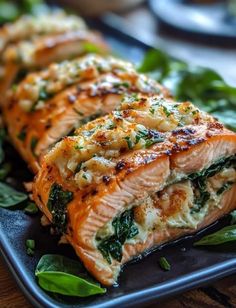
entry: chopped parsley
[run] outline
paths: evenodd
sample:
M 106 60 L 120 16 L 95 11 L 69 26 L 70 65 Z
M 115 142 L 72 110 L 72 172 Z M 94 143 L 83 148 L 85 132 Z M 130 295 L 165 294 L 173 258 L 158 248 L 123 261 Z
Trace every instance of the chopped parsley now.
M 171 269 L 171 265 L 170 264 L 165 257 L 161 257 L 159 260 L 159 264 L 161 268 L 162 269 L 166 271 L 169 271 Z
M 154 130 L 145 128 L 138 131 L 136 137 L 136 142 L 140 142 L 139 141 L 141 138 L 145 140 L 145 147 L 147 148 L 156 143 L 163 142 L 164 140 L 163 136 L 158 132 Z
M 164 112 L 167 117 L 168 117 L 172 114 L 171 113 L 167 108 L 166 106 L 162 106 Z
M 33 256 L 35 251 L 35 240 L 31 239 L 27 239 L 25 244 L 26 246 L 26 252 L 29 256 Z
M 130 137 L 128 136 L 123 138 L 126 140 L 129 150 L 130 149 L 134 148 L 133 147 L 133 145 Z
M 155 112 L 155 109 L 152 107 L 150 107 L 149 111 L 153 116 Z

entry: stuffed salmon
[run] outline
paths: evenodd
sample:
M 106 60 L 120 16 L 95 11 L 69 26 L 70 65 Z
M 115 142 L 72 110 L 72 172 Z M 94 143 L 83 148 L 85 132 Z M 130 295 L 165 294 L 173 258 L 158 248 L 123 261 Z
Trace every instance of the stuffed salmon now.
M 131 63 L 111 57 L 103 57 L 91 54 L 81 58 L 52 64 L 44 71 L 29 74 L 20 84 L 10 91 L 6 103 L 3 108 L 4 117 L 7 128 L 12 141 L 15 146 L 34 172 L 38 170 L 40 156 L 46 151 L 56 142 L 66 135 L 73 133 L 74 130 L 92 119 L 110 112 L 116 108 L 122 100 L 125 93 L 135 95 L 138 93 L 142 93 L 147 96 L 156 94 L 162 97 L 168 96 L 168 92 L 156 82 L 137 72 Z
M 68 15 L 61 12 L 52 13 L 48 15 L 41 15 L 38 17 L 24 16 L 12 24 L 8 24 L 0 30 L 0 53 L 1 57 L 0 70 L 0 91 L 3 95 L 13 84 L 17 83 L 25 76 L 28 71 L 33 71 L 41 69 L 53 62 L 58 62 L 67 59 L 74 58 L 87 53 L 91 51 L 105 54 L 109 50 L 99 33 L 87 30 L 86 26 L 82 19 L 76 16 Z M 0 99 L 4 104 L 4 94 Z
M 140 93 L 135 95 L 125 94 L 116 110 L 105 116 L 90 122 L 76 130 L 75 134 L 64 138 L 51 149 L 44 157 L 41 168 L 36 177 L 33 187 L 33 197 L 38 206 L 52 223 L 57 231 L 64 234 L 90 273 L 103 284 L 108 286 L 116 283 L 120 270 L 125 263 L 163 243 L 194 232 L 210 224 L 223 215 L 236 208 L 236 134 L 228 130 L 213 118 L 188 102 L 179 103 L 157 95 L 148 96 Z

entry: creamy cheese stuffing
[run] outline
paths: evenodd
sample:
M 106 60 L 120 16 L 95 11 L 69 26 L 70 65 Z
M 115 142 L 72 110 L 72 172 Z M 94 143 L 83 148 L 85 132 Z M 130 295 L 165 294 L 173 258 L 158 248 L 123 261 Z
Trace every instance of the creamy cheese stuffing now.
M 149 234 L 156 230 L 160 230 L 164 228 L 177 228 L 196 229 L 199 223 L 201 223 L 207 214 L 213 209 L 217 207 L 221 208 L 221 200 L 223 193 L 233 185 L 236 181 L 236 170 L 232 167 L 224 169 L 213 176 L 208 178 L 206 182 L 207 190 L 210 194 L 209 200 L 198 210 L 194 212 L 195 205 L 196 191 L 193 182 L 190 180 L 183 180 L 177 183 L 169 185 L 159 192 L 148 196 L 142 200 L 136 200 L 134 204 L 127 205 L 127 209 L 132 208 L 134 213 L 134 222 L 139 231 L 133 238 L 125 240 L 125 243 L 134 244 L 145 242 Z M 104 239 L 108 238 L 114 234 L 114 230 L 112 224 L 112 220 L 99 230 L 95 236 L 97 245 Z

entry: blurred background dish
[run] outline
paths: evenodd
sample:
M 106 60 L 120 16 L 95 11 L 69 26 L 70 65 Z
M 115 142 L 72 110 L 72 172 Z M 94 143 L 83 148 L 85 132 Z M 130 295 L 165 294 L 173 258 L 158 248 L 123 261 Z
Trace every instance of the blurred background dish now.
M 185 1 L 187 0 L 149 0 L 150 7 L 159 20 L 161 22 L 167 26 L 186 33 L 193 34 L 198 37 L 203 36 L 208 39 L 209 38 L 215 41 L 226 43 L 236 44 L 236 24 L 235 20 L 236 8 L 236 1 L 234 0 L 227 1 L 223 0 L 192 0 Z

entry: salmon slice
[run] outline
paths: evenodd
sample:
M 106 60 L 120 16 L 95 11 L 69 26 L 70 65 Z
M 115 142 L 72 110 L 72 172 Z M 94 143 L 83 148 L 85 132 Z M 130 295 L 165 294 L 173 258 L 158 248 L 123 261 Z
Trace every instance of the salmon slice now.
M 67 15 L 64 11 L 60 10 L 61 11 L 52 11 L 47 14 L 42 14 L 38 16 L 26 15 L 23 16 L 13 23 L 8 23 L 1 27 L 0 32 L 0 54 L 8 45 L 8 44 L 30 39 L 35 36 L 55 33 L 59 33 L 58 34 L 87 28 L 85 23 L 82 19 L 77 16 Z
M 33 187 L 33 198 L 39 207 L 53 224 L 57 231 L 64 234 L 88 270 L 104 285 L 111 285 L 116 283 L 121 267 L 131 259 L 168 241 L 199 230 L 235 208 L 236 176 L 236 134 L 228 130 L 214 119 L 188 102 L 178 103 L 170 99 L 157 96 L 125 95 L 117 109 L 108 115 L 88 123 L 77 130 L 74 136 L 66 137 L 44 156 L 41 168 L 36 177 Z
M 14 87 L 29 71 L 37 71 L 54 62 L 59 62 L 67 59 L 71 59 L 85 54 L 90 52 L 94 52 L 102 54 L 106 54 L 108 52 L 108 48 L 99 32 L 94 32 L 84 29 L 83 30 L 79 30 L 62 33 L 53 33 L 50 35 L 43 35 L 34 37 L 29 41 L 21 41 L 14 44 L 10 44 L 4 51 L 2 55 L 2 61 L 0 89 L 1 93 L 6 93 L 9 88 L 14 84 Z M 1 97 L 2 104 L 4 105 L 5 95 Z
M 143 75 L 139 75 L 131 63 L 123 61 L 110 57 L 103 58 L 97 55 L 89 55 L 79 59 L 50 65 L 48 69 L 38 73 L 29 74 L 9 95 L 7 102 L 3 109 L 5 122 L 10 136 L 13 143 L 33 171 L 37 173 L 39 166 L 40 156 L 44 153 L 56 142 L 90 120 L 108 113 L 115 109 L 121 102 L 125 93 L 135 96 L 137 92 L 143 93 L 143 97 L 156 93 L 161 97 L 168 96 L 168 92 L 156 82 Z M 71 73 L 68 77 L 68 72 Z

